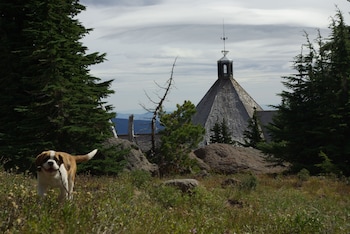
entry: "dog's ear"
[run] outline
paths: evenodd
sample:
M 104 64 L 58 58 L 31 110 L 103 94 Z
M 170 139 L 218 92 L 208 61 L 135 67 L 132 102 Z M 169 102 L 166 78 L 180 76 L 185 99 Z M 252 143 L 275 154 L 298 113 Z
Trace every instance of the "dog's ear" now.
M 45 151 L 43 152 L 37 156 L 35 161 L 35 165 L 37 169 L 37 171 L 40 171 L 41 169 L 41 167 L 44 162 L 47 155 L 47 152 Z
M 60 154 L 59 153 L 58 157 L 61 165 L 61 162 L 65 164 L 64 165 L 67 171 L 69 171 L 71 166 L 70 167 L 70 163 L 68 159 L 66 158 L 68 157 L 65 157 Z
M 60 154 L 58 157 L 58 163 L 60 166 L 63 162 L 64 164 L 63 158 Z

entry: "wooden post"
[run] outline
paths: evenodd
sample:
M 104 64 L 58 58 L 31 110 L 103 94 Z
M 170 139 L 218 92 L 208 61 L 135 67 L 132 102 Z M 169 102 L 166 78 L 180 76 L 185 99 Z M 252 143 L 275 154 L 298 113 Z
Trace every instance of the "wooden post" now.
M 133 142 L 134 140 L 134 115 L 130 115 L 129 117 L 128 124 L 128 140 Z

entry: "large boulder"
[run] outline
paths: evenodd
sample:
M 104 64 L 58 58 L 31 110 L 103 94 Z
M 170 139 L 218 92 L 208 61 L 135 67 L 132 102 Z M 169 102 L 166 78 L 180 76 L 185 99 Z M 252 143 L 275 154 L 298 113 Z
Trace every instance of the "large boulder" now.
M 156 175 L 159 173 L 159 169 L 157 165 L 152 163 L 150 163 L 141 150 L 136 144 L 127 140 L 116 138 L 111 138 L 105 143 L 110 146 L 114 146 L 117 150 L 123 150 L 128 149 L 129 151 L 125 156 L 124 154 L 124 158 L 127 162 L 126 167 L 125 165 L 125 170 L 131 171 L 138 170 L 142 170 L 150 172 L 152 175 Z
M 210 167 L 210 171 L 226 174 L 232 174 L 241 172 L 248 171 L 255 173 L 277 173 L 286 169 L 282 167 L 275 167 L 270 163 L 266 161 L 266 157 L 263 153 L 256 149 L 231 145 L 227 144 L 216 143 L 205 146 L 194 151 L 195 156 L 199 158 L 203 162 Z
M 206 163 L 200 158 L 196 156 L 196 154 L 192 151 L 191 153 L 190 151 L 189 157 L 190 159 L 195 161 L 198 167 L 203 171 L 209 171 L 211 170 L 210 166 Z
M 163 185 L 170 186 L 172 186 L 179 189 L 184 193 L 189 193 L 193 192 L 193 188 L 194 190 L 199 184 L 199 182 L 195 179 L 171 179 L 173 180 L 168 180 L 163 182 Z

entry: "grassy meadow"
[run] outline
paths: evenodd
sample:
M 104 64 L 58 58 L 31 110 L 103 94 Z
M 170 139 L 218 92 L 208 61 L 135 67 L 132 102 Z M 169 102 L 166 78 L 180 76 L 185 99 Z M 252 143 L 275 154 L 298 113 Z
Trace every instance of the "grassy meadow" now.
M 74 197 L 74 201 L 58 204 L 56 200 L 58 191 L 52 189 L 45 199 L 40 201 L 36 193 L 36 180 L 31 176 L 0 171 L 0 199 L 1 203 L 0 220 L 0 233 L 7 233 L 162 233 L 285 233 L 350 233 L 350 187 L 348 179 L 337 179 L 333 177 L 277 176 L 242 174 L 226 176 L 222 175 L 213 175 L 203 178 L 197 178 L 201 185 L 190 194 L 182 194 L 178 189 L 159 185 L 166 179 L 152 178 L 146 173 L 139 171 L 124 173 L 117 177 L 98 177 L 80 174 L 77 178 Z M 239 185 L 223 187 L 220 184 L 228 178 L 234 178 L 242 181 Z

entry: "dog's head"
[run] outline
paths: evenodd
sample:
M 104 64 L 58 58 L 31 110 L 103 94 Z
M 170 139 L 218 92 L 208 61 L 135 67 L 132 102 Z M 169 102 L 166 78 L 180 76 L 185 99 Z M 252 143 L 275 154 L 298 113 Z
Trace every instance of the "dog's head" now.
M 56 152 L 52 150 L 48 151 L 45 151 L 40 154 L 36 157 L 35 164 L 37 171 L 41 171 L 49 173 L 54 173 L 58 171 L 60 167 L 63 163 L 63 159 L 61 155 Z

